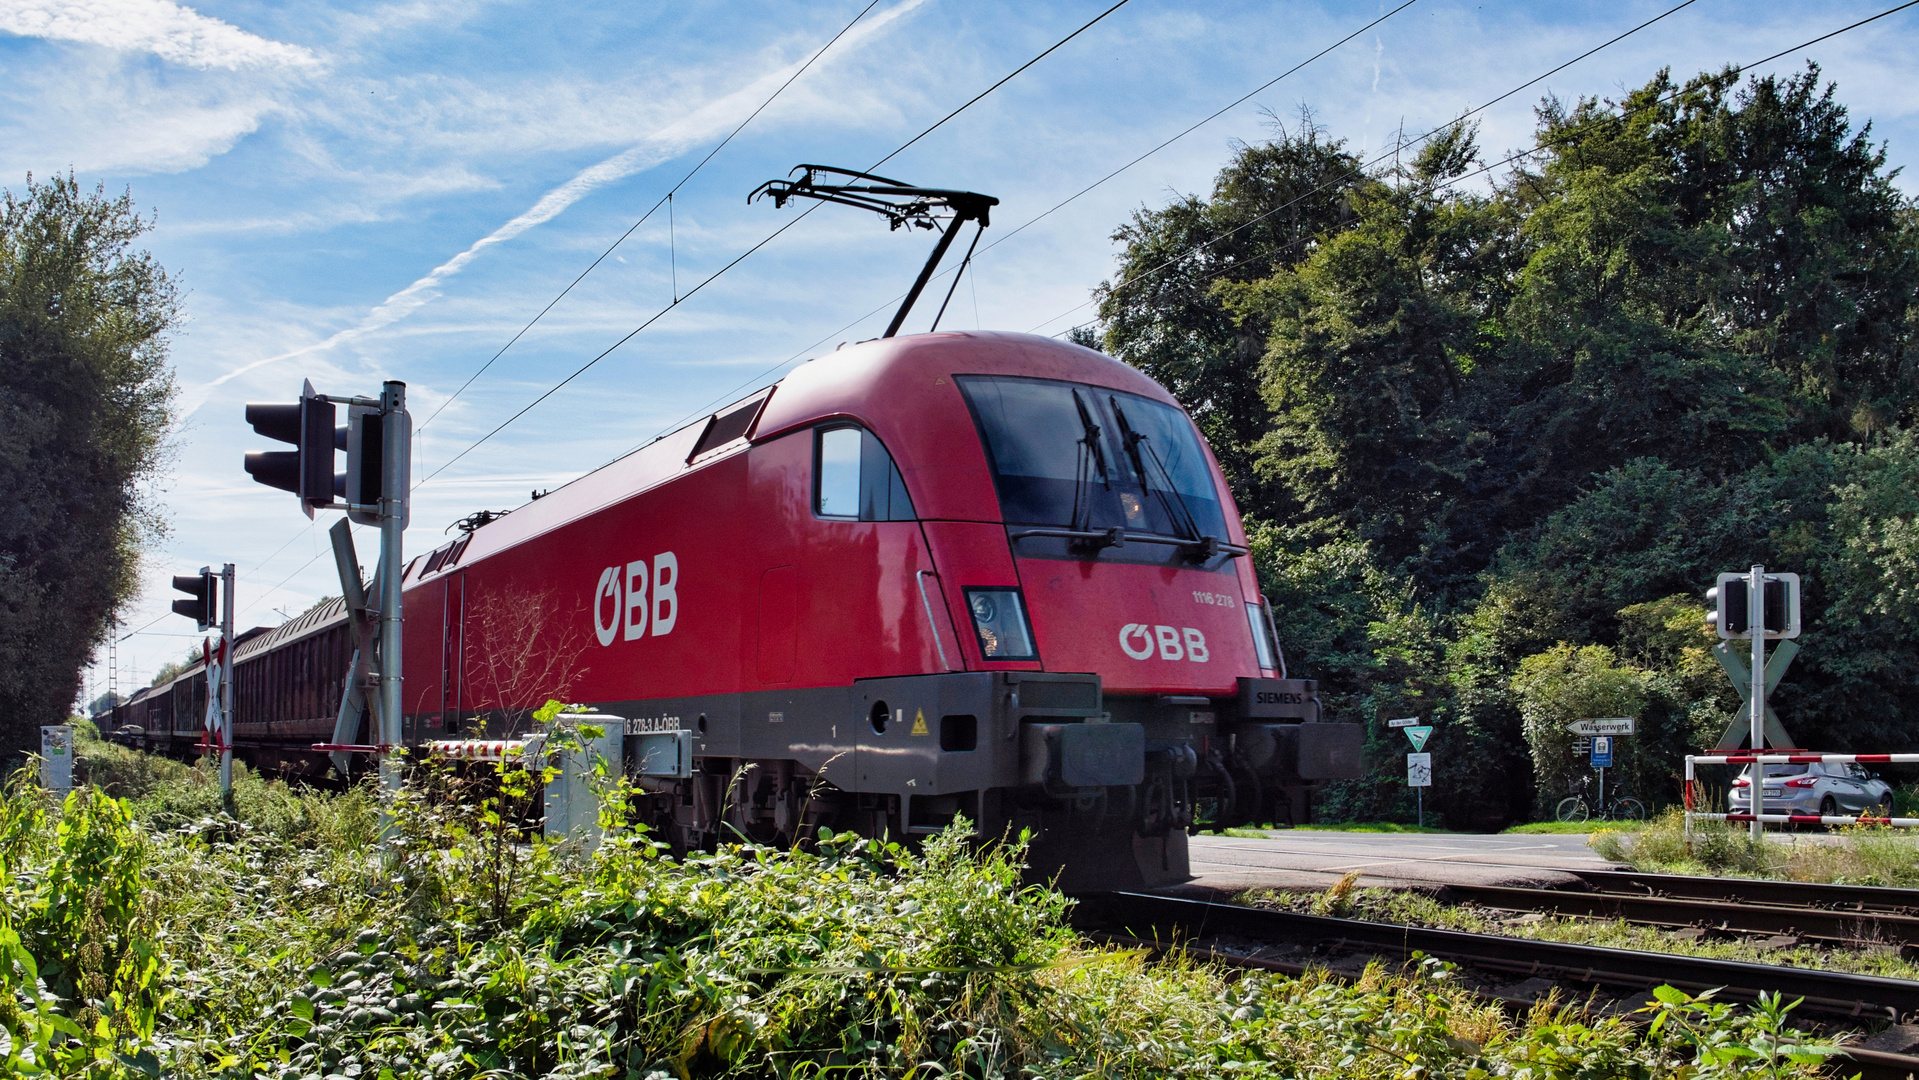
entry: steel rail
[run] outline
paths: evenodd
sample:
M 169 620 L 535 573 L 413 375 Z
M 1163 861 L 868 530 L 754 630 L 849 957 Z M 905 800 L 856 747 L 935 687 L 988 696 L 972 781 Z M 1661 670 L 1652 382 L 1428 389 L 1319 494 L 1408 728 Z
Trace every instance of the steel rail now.
M 1763 991 L 1803 1000 L 1802 1010 L 1830 1016 L 1896 1022 L 1919 1013 L 1919 981 L 1546 941 L 1351 920 L 1136 893 L 1113 893 L 1084 899 L 1074 914 L 1079 927 L 1122 933 L 1141 938 L 1186 942 L 1222 934 L 1263 942 L 1286 942 L 1326 951 L 1359 951 L 1406 957 L 1417 951 L 1482 969 L 1644 992 L 1663 984 L 1696 994 L 1715 989 L 1724 1000 L 1750 1001 Z
M 1919 915 L 1919 889 L 1878 886 L 1845 885 L 1746 878 L 1731 878 L 1622 871 L 1567 870 L 1583 884 L 1599 892 L 1705 900 L 1716 902 L 1743 902 L 1782 907 L 1805 907 L 1850 912 L 1866 912 Z
M 1622 870 L 1595 870 L 1540 863 L 1526 863 L 1448 855 L 1422 859 L 1417 856 L 1398 856 L 1364 871 L 1366 876 L 1394 881 L 1393 888 L 1436 887 L 1451 884 L 1441 879 L 1406 877 L 1392 867 L 1424 863 L 1435 866 L 1471 866 L 1507 871 L 1538 871 L 1571 876 L 1598 890 L 1730 901 L 1736 897 L 1763 904 L 1919 914 L 1919 889 L 1785 881 L 1774 879 L 1671 874 Z M 1275 872 L 1320 874 L 1335 878 L 1342 876 L 1346 870 L 1303 867 L 1272 867 Z M 1272 848 L 1279 854 L 1325 856 L 1325 852 L 1313 848 Z M 1341 859 L 1357 853 L 1339 853 Z
M 1622 919 L 1629 922 L 1679 927 L 1696 926 L 1739 932 L 1800 936 L 1835 942 L 1919 945 L 1919 916 L 1872 911 L 1844 911 L 1806 905 L 1779 905 L 1745 902 L 1732 890 L 1717 898 L 1679 898 L 1618 891 L 1584 891 L 1463 884 L 1441 886 L 1438 897 L 1449 902 L 1470 902 L 1507 910 L 1546 911 L 1570 915 Z
M 1320 965 L 1269 958 L 1226 949 L 1188 944 L 1175 944 L 1151 938 L 1141 938 L 1123 934 L 1097 932 L 1092 935 L 1111 944 L 1132 948 L 1144 948 L 1160 953 L 1179 953 L 1224 966 L 1261 970 L 1298 977 Z M 1854 1072 L 1863 1080 L 1909 1080 L 1919 1073 L 1919 1056 L 1848 1044 L 1843 1051 L 1848 1064 L 1839 1070 L 1842 1076 Z M 1499 1004 L 1510 1016 L 1523 1017 L 1538 1005 L 1535 1000 L 1502 995 L 1491 991 L 1477 991 L 1475 996 Z M 1321 968 L 1330 977 L 1346 982 L 1354 981 L 1350 975 Z

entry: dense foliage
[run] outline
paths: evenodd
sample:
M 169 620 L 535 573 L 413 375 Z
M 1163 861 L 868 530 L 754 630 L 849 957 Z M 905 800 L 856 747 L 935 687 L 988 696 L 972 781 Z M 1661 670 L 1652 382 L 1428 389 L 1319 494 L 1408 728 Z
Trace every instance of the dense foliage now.
M 1805 1044 L 1776 999 L 1748 1011 L 1663 989 L 1645 1024 L 1546 1005 L 1518 1021 L 1455 985 L 1444 966 L 1429 961 L 1402 975 L 1373 968 L 1355 983 L 1220 971 L 1091 945 L 1064 926 L 1065 898 L 1020 882 L 1018 844 L 976 852 L 958 831 L 929 841 L 919 853 L 846 835 L 823 835 L 813 853 L 742 846 L 676 860 L 641 832 L 616 834 L 590 852 L 524 835 L 515 827 L 528 780 L 486 770 L 424 774 L 392 810 L 395 844 L 381 848 L 376 801 L 363 789 L 339 795 L 292 791 L 240 768 L 236 819 L 217 816 L 211 771 L 162 763 L 87 739 L 81 755 L 94 782 L 56 806 L 17 779 L 0 800 L 0 1066 L 9 1075 L 85 1076 L 450 1078 L 775 1076 L 1164 1077 L 1422 1076 L 1698 1080 L 1742 1076 L 1810 1079 L 1827 1048 Z
M 1102 344 L 1170 386 L 1207 432 L 1234 486 L 1293 667 L 1320 679 L 1334 714 L 1368 723 L 1371 775 L 1331 791 L 1322 809 L 1333 816 L 1405 818 L 1412 806 L 1389 717 L 1418 714 L 1437 724 L 1435 803 L 1455 827 L 1519 819 L 1563 793 L 1576 766 L 1560 728 L 1582 715 L 1639 715 L 1643 735 L 1627 742 L 1625 770 L 1641 797 L 1672 798 L 1684 749 L 1715 743 L 1739 704 L 1698 619 L 1714 575 L 1760 563 L 1806 577 L 1806 649 L 1773 700 L 1802 747 L 1909 751 L 1919 744 L 1902 718 L 1918 707 L 1919 455 L 1911 429 L 1919 417 L 1919 212 L 1814 67 L 1796 77 L 1741 80 L 1733 70 L 1678 83 L 1663 73 L 1618 101 L 1547 102 L 1538 110 L 1538 150 L 1505 174 L 1483 170 L 1471 127 L 1454 127 L 1372 171 L 1311 122 L 1235 153 L 1210 196 L 1141 211 L 1120 231 L 1121 274 L 1101 291 Z
M 110 630 L 111 615 L 134 590 L 139 545 L 159 527 L 159 517 L 141 500 L 142 486 L 162 462 L 174 388 L 164 336 L 178 317 L 175 285 L 149 255 L 130 246 L 152 224 L 137 215 L 129 197 L 83 192 L 71 175 L 37 183 L 29 176 L 24 193 L 0 192 L 0 671 L 0 762 L 38 746 L 38 726 L 63 722 L 76 696 L 78 674 Z

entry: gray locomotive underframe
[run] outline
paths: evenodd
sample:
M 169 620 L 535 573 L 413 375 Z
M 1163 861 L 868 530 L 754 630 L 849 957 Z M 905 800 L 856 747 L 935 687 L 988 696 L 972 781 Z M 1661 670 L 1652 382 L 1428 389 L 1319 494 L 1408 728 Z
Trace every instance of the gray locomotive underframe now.
M 1315 685 L 1309 680 L 1242 679 L 1240 694 L 1225 702 L 1198 696 L 1105 696 L 1097 674 L 999 671 L 951 673 L 859 680 L 850 686 L 748 692 L 595 704 L 599 710 L 626 718 L 628 768 L 667 782 L 690 774 L 704 762 L 787 761 L 847 794 L 899 796 L 899 818 L 908 831 L 933 831 L 959 811 L 978 823 L 983 792 L 1012 789 L 1054 801 L 1084 798 L 1091 791 L 1143 784 L 1154 769 L 1164 770 L 1182 782 L 1231 756 L 1233 767 L 1266 777 L 1277 789 L 1359 775 L 1360 725 L 1319 722 Z

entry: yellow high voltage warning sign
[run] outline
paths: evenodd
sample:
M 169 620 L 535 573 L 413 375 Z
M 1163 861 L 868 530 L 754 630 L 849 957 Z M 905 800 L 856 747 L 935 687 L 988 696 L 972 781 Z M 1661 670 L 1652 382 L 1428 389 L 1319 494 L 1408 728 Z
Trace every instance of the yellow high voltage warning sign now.
M 922 709 L 916 709 L 916 714 L 914 722 L 909 734 L 916 736 L 924 736 L 930 734 L 929 729 Z

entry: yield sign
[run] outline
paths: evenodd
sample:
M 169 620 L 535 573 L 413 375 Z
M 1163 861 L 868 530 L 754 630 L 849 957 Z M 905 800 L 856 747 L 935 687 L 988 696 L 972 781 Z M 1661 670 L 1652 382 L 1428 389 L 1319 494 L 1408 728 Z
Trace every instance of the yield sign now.
M 1416 752 L 1422 751 L 1430 735 L 1434 729 L 1428 725 L 1410 726 L 1404 729 Z

